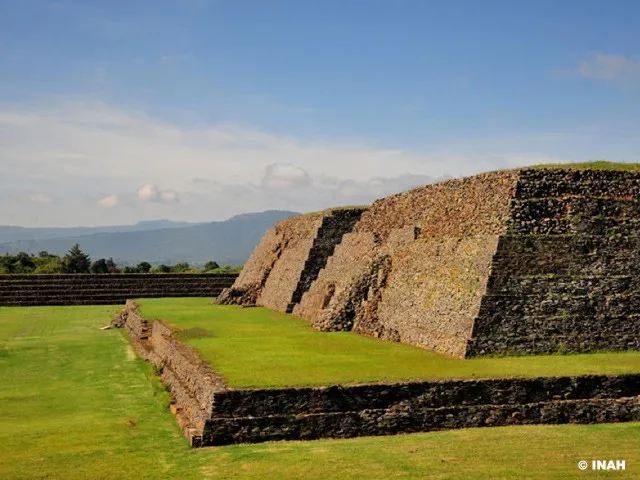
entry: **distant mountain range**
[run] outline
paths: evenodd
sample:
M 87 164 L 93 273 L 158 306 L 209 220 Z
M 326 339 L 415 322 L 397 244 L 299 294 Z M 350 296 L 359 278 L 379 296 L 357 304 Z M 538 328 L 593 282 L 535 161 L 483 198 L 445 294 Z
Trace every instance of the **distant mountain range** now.
M 193 225 L 197 225 L 197 223 L 182 222 L 176 222 L 169 220 L 156 220 L 154 221 L 142 221 L 132 225 L 92 227 L 34 227 L 36 228 L 13 226 L 4 226 L 0 225 L 0 243 L 6 243 L 21 240 L 35 240 L 55 238 L 84 236 L 98 233 L 119 232 L 131 232 L 175 228 Z
M 124 265 L 147 261 L 153 264 L 174 264 L 180 262 L 199 263 L 214 260 L 221 264 L 239 265 L 246 261 L 266 230 L 279 221 L 298 214 L 295 211 L 271 211 L 257 213 L 241 214 L 224 221 L 205 223 L 174 222 L 168 220 L 148 221 L 125 226 L 57 228 L 29 228 L 9 226 L 0 226 L 0 254 L 14 254 L 20 251 L 36 254 L 43 250 L 63 256 L 73 244 L 79 243 L 83 251 L 95 259 L 112 257 L 117 264 Z

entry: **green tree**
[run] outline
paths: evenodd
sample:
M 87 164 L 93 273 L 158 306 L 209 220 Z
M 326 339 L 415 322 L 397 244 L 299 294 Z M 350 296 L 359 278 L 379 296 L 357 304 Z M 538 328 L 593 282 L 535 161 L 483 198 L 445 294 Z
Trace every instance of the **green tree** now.
M 24 252 L 20 252 L 14 257 L 13 261 L 14 269 L 15 273 L 25 273 L 23 274 L 33 273 L 36 267 L 32 257 L 28 254 Z
M 138 271 L 136 267 L 132 266 L 125 266 L 122 270 L 123 273 L 129 274 L 138 273 Z
M 149 271 L 152 273 L 167 273 L 171 272 L 171 267 L 168 266 L 164 264 L 159 265 L 155 266 Z
M 5 274 L 9 274 L 14 273 L 13 257 L 8 255 L 8 254 L 3 255 L 5 256 L 0 257 L 0 273 Z
M 185 262 L 181 262 L 176 264 L 170 268 L 170 271 L 174 273 L 183 273 L 189 271 L 191 267 L 190 267 L 189 263 Z
M 204 268 L 205 272 L 206 271 L 214 270 L 220 268 L 220 265 L 216 262 L 212 260 L 205 263 Z
M 107 261 L 103 258 L 101 258 L 92 263 L 91 267 L 90 269 L 91 273 L 100 274 L 104 274 L 109 273 L 109 268 L 107 264 Z
M 66 273 L 89 273 L 90 271 L 91 262 L 90 257 L 81 251 L 79 244 L 75 244 L 69 251 L 62 260 L 63 270 Z
M 148 262 L 144 261 L 142 262 L 140 262 L 136 267 L 136 268 L 139 273 L 149 273 L 152 267 Z
M 51 257 L 45 262 L 40 263 L 36 268 L 34 272 L 36 274 L 51 274 L 64 273 L 62 261 L 58 256 Z
M 113 258 L 110 257 L 110 258 L 106 260 L 106 264 L 108 269 L 108 273 L 119 273 L 119 270 L 116 264 L 113 259 Z

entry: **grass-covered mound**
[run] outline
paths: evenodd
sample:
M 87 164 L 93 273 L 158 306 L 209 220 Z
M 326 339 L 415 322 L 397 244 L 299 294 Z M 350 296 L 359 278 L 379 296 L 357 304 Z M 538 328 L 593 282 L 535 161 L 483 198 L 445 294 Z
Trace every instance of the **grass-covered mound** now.
M 223 376 L 231 387 L 290 387 L 429 379 L 523 377 L 635 373 L 640 372 L 640 352 L 486 358 L 464 360 L 451 358 L 429 351 L 393 342 L 382 341 L 348 332 L 323 333 L 313 329 L 309 323 L 293 316 L 261 308 L 243 308 L 232 306 L 213 306 L 208 299 L 196 298 L 166 299 L 142 299 L 138 301 L 143 317 L 149 319 L 162 319 L 179 330 L 178 337 L 193 348 Z
M 233 478 L 280 479 L 443 478 L 454 479 L 537 478 L 560 479 L 578 477 L 577 461 L 595 458 L 625 458 L 627 467 L 626 472 L 614 472 L 615 478 L 637 478 L 640 473 L 640 424 L 536 426 L 480 429 L 396 436 L 302 442 L 286 442 L 197 449 L 190 449 L 166 406 L 166 395 L 152 379 L 149 366 L 134 357 L 126 337 L 118 330 L 99 331 L 98 327 L 107 323 L 117 307 L 52 307 L 0 308 L 0 404 L 2 408 L 0 435 L 0 476 L 3 480 L 24 479 L 211 479 Z
M 538 168 L 542 169 L 547 168 L 559 168 L 580 169 L 605 170 L 628 171 L 640 171 L 640 163 L 615 162 L 603 161 L 591 161 L 589 162 L 582 162 L 558 164 L 545 164 L 537 165 L 530 168 Z

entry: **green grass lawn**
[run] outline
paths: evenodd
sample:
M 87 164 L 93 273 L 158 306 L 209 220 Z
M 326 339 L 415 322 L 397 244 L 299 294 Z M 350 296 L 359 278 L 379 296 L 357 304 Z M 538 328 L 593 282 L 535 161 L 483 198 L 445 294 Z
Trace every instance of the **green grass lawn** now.
M 149 319 L 162 319 L 182 331 L 177 334 L 186 343 L 198 351 L 232 387 L 275 387 L 320 385 L 426 379 L 506 377 L 523 377 L 594 374 L 640 373 L 640 352 L 608 353 L 581 355 L 528 356 L 495 358 L 455 359 L 429 351 L 393 342 L 382 341 L 348 332 L 317 332 L 307 322 L 292 316 L 261 308 L 247 308 L 211 305 L 209 299 L 196 298 L 172 299 L 139 299 L 142 315 Z
M 0 478 L 4 480 L 21 479 L 208 479 L 231 478 L 282 479 L 355 479 L 372 478 L 500 479 L 635 478 L 640 477 L 640 424 L 581 426 L 540 426 L 474 429 L 412 435 L 304 442 L 285 442 L 197 449 L 190 449 L 166 407 L 166 394 L 154 387 L 149 366 L 135 358 L 122 330 L 99 331 L 98 327 L 107 323 L 117 307 L 48 307 L 0 308 L 0 407 Z M 576 466 L 579 459 L 626 459 L 626 472 L 580 472 Z

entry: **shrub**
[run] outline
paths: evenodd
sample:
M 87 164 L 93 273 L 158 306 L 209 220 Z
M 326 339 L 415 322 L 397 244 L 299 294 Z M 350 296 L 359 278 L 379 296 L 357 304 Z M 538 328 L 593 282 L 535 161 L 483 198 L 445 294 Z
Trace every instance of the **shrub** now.
M 34 272 L 36 274 L 53 274 L 64 273 L 62 262 L 59 257 L 49 257 L 48 261 L 40 263 L 36 268 Z
M 184 262 L 177 264 L 170 268 L 170 271 L 174 273 L 184 273 L 188 272 L 191 268 L 189 264 L 190 263 Z
M 152 273 L 168 273 L 172 270 L 169 266 L 163 264 L 152 267 L 150 271 Z
M 90 269 L 91 273 L 102 274 L 110 273 L 109 272 L 109 268 L 108 268 L 106 260 L 103 258 L 93 262 Z
M 142 262 L 141 262 L 136 266 L 136 270 L 140 273 L 149 273 L 152 267 L 148 262 L 144 261 Z
M 204 270 L 207 271 L 214 270 L 220 268 L 220 266 L 217 262 L 213 261 L 207 261 L 204 266 Z

